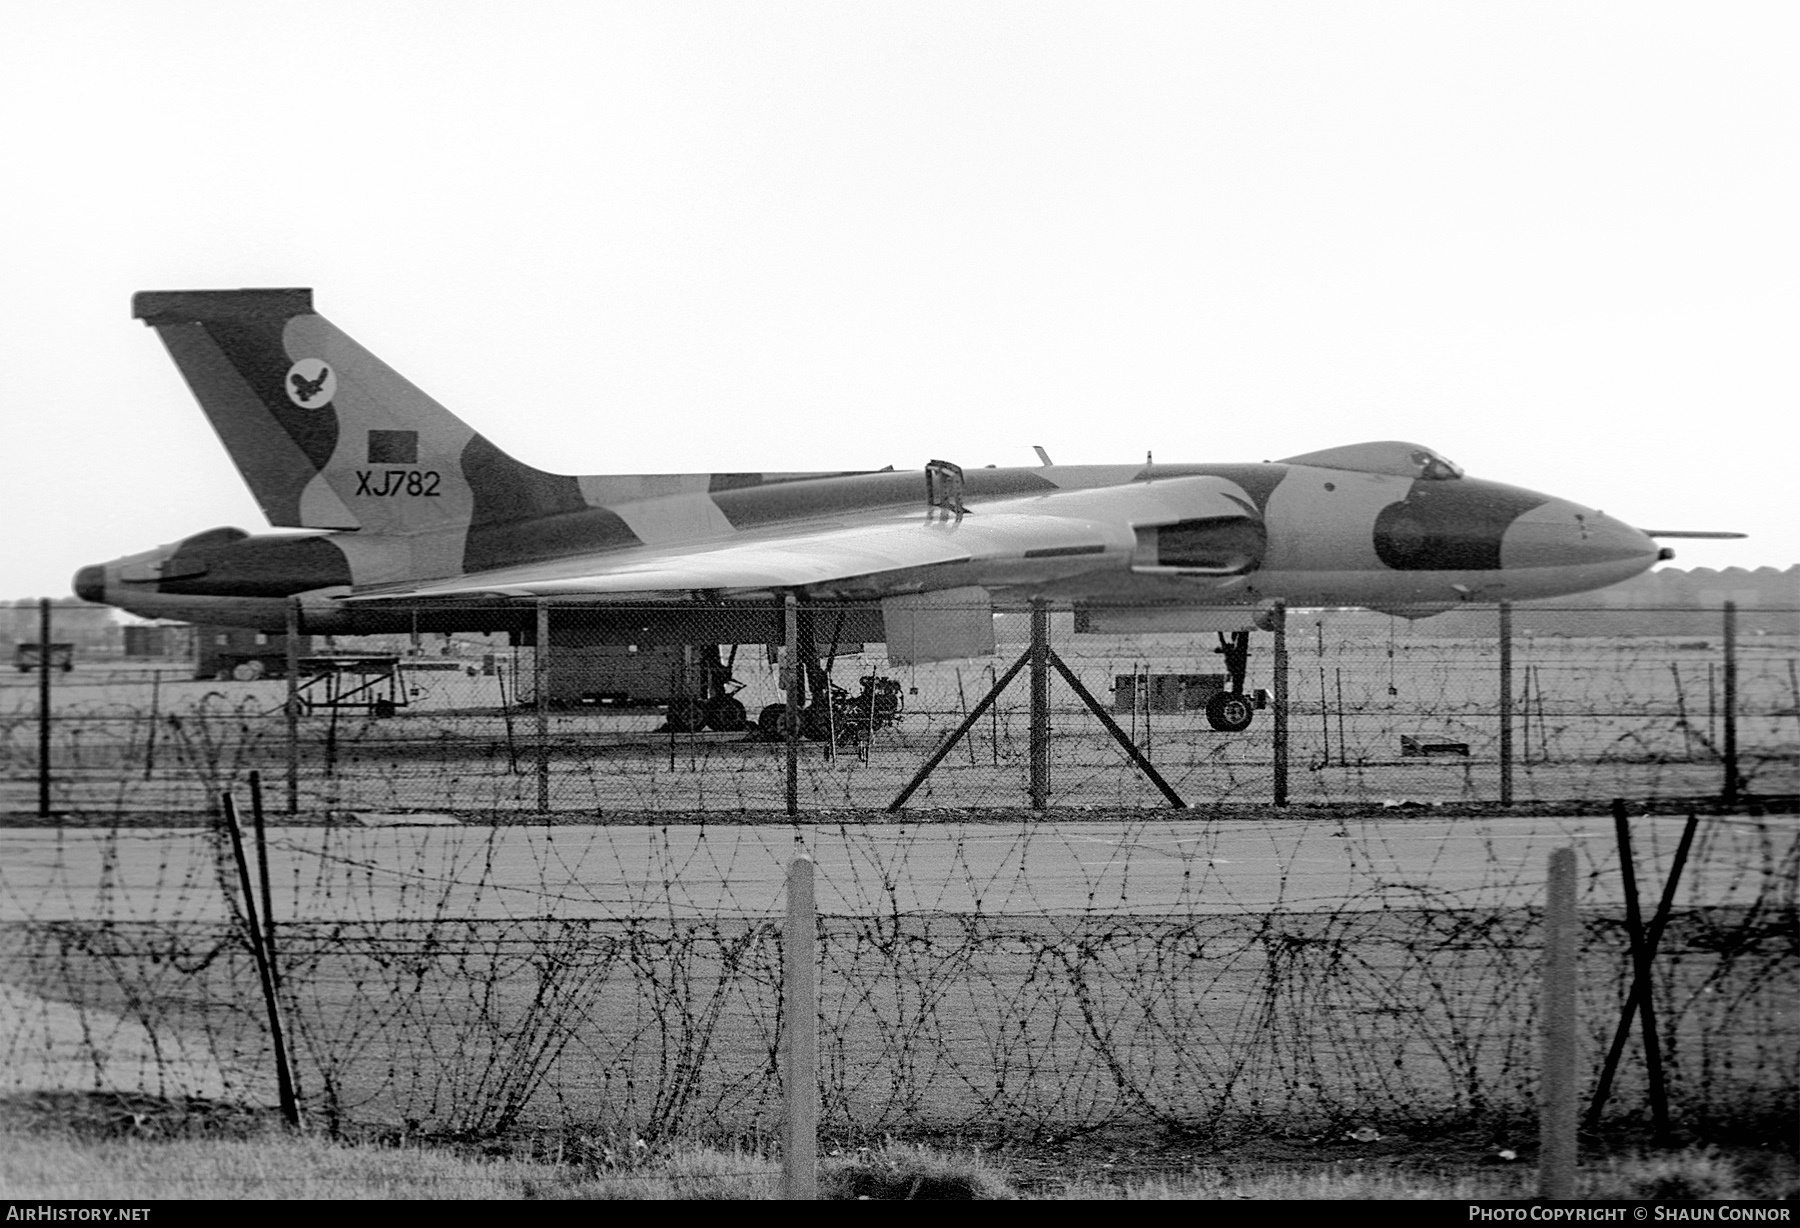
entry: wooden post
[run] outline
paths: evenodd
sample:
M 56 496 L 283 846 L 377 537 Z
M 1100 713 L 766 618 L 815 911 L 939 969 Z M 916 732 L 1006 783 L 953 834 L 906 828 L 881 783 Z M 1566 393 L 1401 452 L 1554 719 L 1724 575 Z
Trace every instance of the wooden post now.
M 1577 1060 L 1576 1048 L 1579 924 L 1576 908 L 1576 853 L 1572 846 L 1550 852 L 1544 920 L 1544 958 L 1541 1007 L 1542 1043 L 1538 1095 L 1540 1126 L 1539 1163 L 1539 1197 L 1549 1200 L 1566 1200 L 1574 1197 L 1577 1153 Z
M 1330 714 L 1324 666 L 1325 651 L 1323 639 L 1323 623 L 1322 618 L 1316 625 L 1319 633 L 1318 650 L 1318 665 L 1321 727 L 1323 751 L 1323 759 L 1322 766 L 1330 766 L 1332 762 L 1329 716 Z
M 786 673 L 785 682 L 785 710 L 783 725 L 786 747 L 785 770 L 785 790 L 786 812 L 791 817 L 797 816 L 798 806 L 797 776 L 802 717 L 803 680 L 802 665 L 799 658 L 799 618 L 797 597 L 791 593 L 786 596 L 784 604 L 784 628 Z
M 299 771 L 300 749 L 299 726 L 300 704 L 299 692 L 300 598 L 294 597 L 289 600 L 286 613 L 285 648 L 287 688 L 286 713 L 286 811 L 290 817 L 297 816 L 299 805 Z
M 1737 608 L 1735 602 L 1728 601 L 1724 603 L 1723 622 L 1724 646 L 1723 677 L 1723 713 L 1724 767 L 1723 802 L 1726 807 L 1738 805 L 1740 784 L 1738 769 L 1737 738 L 1737 687 L 1736 642 Z
M 539 814 L 550 814 L 550 602 L 541 600 L 537 604 L 537 646 L 531 653 L 531 684 L 536 688 L 537 712 L 537 806 Z
M 150 716 L 146 741 L 144 775 L 145 780 L 152 779 L 154 770 L 157 727 L 160 716 L 160 682 L 161 670 L 157 669 L 152 672 L 152 691 Z
M 1338 734 L 1338 752 L 1340 765 L 1348 766 L 1347 747 L 1345 728 L 1342 677 L 1342 667 L 1334 667 L 1335 696 Z
M 1709 660 L 1707 667 L 1708 684 L 1707 727 L 1707 740 L 1709 749 L 1718 744 L 1717 717 L 1717 665 Z
M 1503 807 L 1513 804 L 1513 762 L 1512 607 L 1510 602 L 1502 601 L 1498 607 L 1499 666 L 1500 802 Z
M 1286 632 L 1286 602 L 1276 601 L 1269 613 L 1274 637 L 1273 658 L 1274 720 L 1273 743 L 1273 801 L 1275 806 L 1284 807 L 1289 803 L 1289 665 Z
M 792 1201 L 817 1199 L 817 1139 L 819 1104 L 817 1068 L 817 1038 L 816 919 L 813 859 L 803 854 L 791 861 L 787 885 L 787 906 L 783 953 L 783 977 L 786 1020 L 783 1081 L 785 1106 L 783 1162 L 784 1196 Z
M 1519 761 L 1529 767 L 1532 762 L 1532 670 L 1538 667 L 1526 660 L 1525 667 L 1525 685 L 1519 689 L 1519 748 L 1524 753 L 1519 756 Z M 1684 719 L 1681 723 L 1681 736 L 1687 739 L 1687 723 Z
M 1032 601 L 1030 621 L 1030 772 L 1029 789 L 1031 810 L 1041 812 L 1046 808 L 1049 792 L 1049 741 L 1050 735 L 1048 630 L 1049 614 L 1046 602 L 1040 598 Z

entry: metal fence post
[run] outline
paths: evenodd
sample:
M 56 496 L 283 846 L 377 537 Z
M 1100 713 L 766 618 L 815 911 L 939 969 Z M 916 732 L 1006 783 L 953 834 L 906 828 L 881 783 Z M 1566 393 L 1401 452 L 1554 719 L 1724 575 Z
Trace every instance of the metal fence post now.
M 534 693 L 536 718 L 536 799 L 538 813 L 548 813 L 550 806 L 550 730 L 549 726 L 550 616 L 548 601 L 538 600 L 536 611 L 535 646 L 533 660 Z
M 286 611 L 285 644 L 287 695 L 285 708 L 286 766 L 286 811 L 289 816 L 297 816 L 299 807 L 299 772 L 300 750 L 299 721 L 300 712 L 299 673 L 300 598 L 294 597 L 289 600 Z
M 1577 1153 L 1577 1065 L 1576 1056 L 1578 948 L 1579 924 L 1576 909 L 1576 854 L 1572 846 L 1550 852 L 1544 920 L 1544 955 L 1541 1008 L 1542 1016 L 1542 1043 L 1538 1095 L 1540 1124 L 1539 1195 L 1546 1200 L 1567 1200 L 1574 1196 Z
M 1723 803 L 1728 807 L 1737 805 L 1739 799 L 1740 783 L 1738 769 L 1737 738 L 1737 682 L 1736 649 L 1737 607 L 1734 601 L 1725 601 L 1723 612 L 1723 732 L 1724 764 Z
M 156 669 L 151 673 L 152 690 L 150 711 L 146 737 L 144 771 L 143 777 L 146 781 L 153 778 L 155 763 L 156 735 L 160 712 L 160 685 L 161 669 Z
M 1048 623 L 1049 614 L 1046 602 L 1039 598 L 1033 600 L 1031 609 L 1030 688 L 1030 806 L 1033 811 L 1043 811 L 1047 805 L 1050 778 L 1049 757 L 1050 720 L 1048 693 L 1049 683 Z
M 1277 806 L 1287 806 L 1289 801 L 1289 661 L 1286 631 L 1286 602 L 1276 601 L 1269 615 L 1274 638 L 1273 653 L 1274 726 L 1273 735 L 1273 803 Z
M 1499 665 L 1499 707 L 1500 805 L 1509 807 L 1513 802 L 1513 747 L 1512 607 L 1510 602 L 1501 601 L 1498 607 Z
M 53 620 L 51 598 L 42 598 L 39 603 L 39 640 L 38 663 L 39 680 L 38 763 L 38 817 L 47 819 L 51 813 L 51 676 L 54 659 L 52 644 Z
M 222 813 L 229 835 L 243 898 L 249 941 L 265 1003 L 277 1076 L 279 1105 L 288 1125 L 297 1127 L 301 1124 L 295 1082 L 285 1038 L 286 1031 L 270 955 L 264 944 L 264 934 L 258 912 L 257 897 L 246 859 L 241 830 L 232 795 L 227 791 L 221 798 Z
M 792 1201 L 817 1199 L 817 1142 L 819 1095 L 817 1072 L 818 1014 L 816 963 L 816 916 L 813 859 L 803 854 L 791 861 L 787 884 L 787 907 L 783 949 L 783 979 L 786 1010 L 783 1082 L 786 1107 L 783 1156 L 784 1196 Z
M 791 818 L 798 815 L 798 764 L 802 714 L 802 665 L 799 658 L 798 598 L 790 592 L 784 600 L 784 639 L 786 670 L 785 683 L 785 709 L 782 727 L 785 739 L 785 794 L 786 812 Z

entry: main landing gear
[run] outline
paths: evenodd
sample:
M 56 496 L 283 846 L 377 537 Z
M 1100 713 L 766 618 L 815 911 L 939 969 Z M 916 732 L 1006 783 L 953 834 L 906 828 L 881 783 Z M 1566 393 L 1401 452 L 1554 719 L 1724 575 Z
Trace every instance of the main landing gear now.
M 699 646 L 698 660 L 694 662 L 695 683 L 701 692 L 700 696 L 678 696 L 668 704 L 665 730 L 677 733 L 697 732 L 704 728 L 720 732 L 740 732 L 748 727 L 747 709 L 735 696 L 745 685 L 733 678 L 736 649 L 734 644 L 731 661 L 721 661 L 717 644 Z
M 860 678 L 860 688 L 855 694 L 836 684 L 829 684 L 830 706 L 820 703 L 817 691 L 802 712 L 801 736 L 812 741 L 834 740 L 839 745 L 852 745 L 865 740 L 872 731 L 894 724 L 904 707 L 900 683 L 871 673 Z M 756 723 L 761 739 L 773 741 L 785 738 L 786 704 L 777 703 L 764 706 Z
M 806 739 L 846 746 L 865 742 L 873 731 L 896 723 L 905 705 L 899 682 L 874 674 L 861 676 L 859 690 L 853 693 L 831 681 L 830 670 L 835 661 L 845 618 L 839 614 L 825 661 L 821 663 L 814 632 L 814 611 L 801 606 L 796 629 L 798 664 L 802 669 L 800 681 L 800 735 Z M 787 735 L 788 707 L 784 702 L 766 705 L 757 716 L 757 734 L 765 740 L 784 740 Z
M 1242 732 L 1251 725 L 1256 709 L 1267 706 L 1266 692 L 1245 693 L 1245 684 L 1249 654 L 1249 634 L 1247 630 L 1219 634 L 1220 644 L 1213 651 L 1223 657 L 1229 688 L 1215 693 L 1206 701 L 1205 712 L 1209 723 L 1214 730 L 1225 732 Z

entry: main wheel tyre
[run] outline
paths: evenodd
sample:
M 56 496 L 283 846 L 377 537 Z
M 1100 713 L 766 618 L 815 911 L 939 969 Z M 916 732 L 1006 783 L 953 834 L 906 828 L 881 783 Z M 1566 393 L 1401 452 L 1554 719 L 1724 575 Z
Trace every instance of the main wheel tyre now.
M 717 696 L 706 706 L 705 723 L 708 728 L 721 732 L 740 732 L 747 727 L 747 711 L 744 705 L 732 696 Z
M 239 664 L 232 670 L 232 676 L 234 680 L 242 682 L 251 682 L 262 678 L 267 670 L 262 661 L 253 659 Z
M 1252 722 L 1254 710 L 1249 696 L 1220 691 L 1209 698 L 1205 708 L 1207 719 L 1213 729 L 1225 732 L 1240 732 L 1248 728 Z
M 671 732 L 682 733 L 695 732 L 701 729 L 705 723 L 706 711 L 699 701 L 692 699 L 676 699 L 669 704 L 666 721 L 667 727 Z
M 768 704 L 761 710 L 757 719 L 758 732 L 764 739 L 772 741 L 785 739 L 784 721 L 787 713 L 786 704 Z
M 815 741 L 826 741 L 831 738 L 833 725 L 833 716 L 827 708 L 819 704 L 814 704 L 805 709 L 802 716 L 802 734 L 805 738 Z

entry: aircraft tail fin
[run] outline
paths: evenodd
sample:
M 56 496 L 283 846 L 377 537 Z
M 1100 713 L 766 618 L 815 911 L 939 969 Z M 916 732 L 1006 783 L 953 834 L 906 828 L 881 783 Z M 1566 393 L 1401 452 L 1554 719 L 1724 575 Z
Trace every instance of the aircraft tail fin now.
M 421 534 L 458 530 L 583 508 L 578 479 L 545 473 L 509 458 L 434 400 L 314 311 L 310 288 L 140 292 L 133 297 L 133 315 L 156 330 L 271 524 L 276 526 L 362 530 L 371 533 Z

